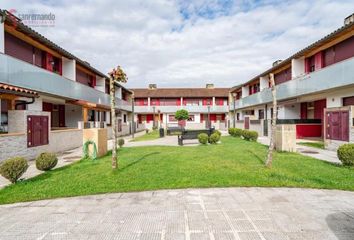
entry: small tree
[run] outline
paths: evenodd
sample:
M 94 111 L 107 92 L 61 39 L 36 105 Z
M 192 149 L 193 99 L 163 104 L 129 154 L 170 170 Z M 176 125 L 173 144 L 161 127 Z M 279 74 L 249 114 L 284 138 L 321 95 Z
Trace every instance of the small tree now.
M 273 105 L 273 114 L 271 117 L 271 132 L 270 143 L 267 156 L 266 163 L 266 167 L 270 168 L 272 167 L 273 153 L 275 147 L 274 140 L 275 142 L 276 130 L 277 110 L 277 109 L 276 88 L 273 74 L 271 74 L 269 75 L 270 79 L 270 82 L 272 91 Z
M 110 89 L 111 107 L 112 123 L 111 121 L 112 127 L 113 142 L 112 153 L 112 168 L 115 169 L 118 167 L 117 158 L 117 148 L 116 150 L 117 142 L 117 126 L 116 115 L 115 108 L 116 110 L 115 93 L 115 83 L 117 82 L 122 83 L 126 83 L 128 79 L 126 74 L 124 72 L 120 66 L 118 66 L 115 70 L 115 68 L 110 72 L 108 73 L 110 78 Z
M 189 114 L 187 110 L 183 109 L 179 109 L 181 110 L 176 111 L 175 115 L 175 119 L 179 121 L 179 126 L 180 125 L 183 125 L 180 122 L 182 122 L 183 120 L 183 122 L 189 118 Z

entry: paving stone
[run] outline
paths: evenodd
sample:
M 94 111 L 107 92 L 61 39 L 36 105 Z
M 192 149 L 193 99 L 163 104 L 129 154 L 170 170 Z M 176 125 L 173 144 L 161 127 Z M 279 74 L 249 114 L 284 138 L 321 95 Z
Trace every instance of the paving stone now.
M 354 193 L 346 191 L 316 190 L 312 189 L 264 188 L 222 188 L 220 189 L 203 189 L 169 190 L 115 194 L 109 194 L 24 203 L 0 206 L 0 240 L 7 239 L 106 239 L 133 240 L 191 240 L 195 239 L 200 240 L 206 239 L 219 240 L 256 240 L 260 239 L 283 240 L 341 240 L 354 239 L 354 206 L 348 203 L 354 202 Z

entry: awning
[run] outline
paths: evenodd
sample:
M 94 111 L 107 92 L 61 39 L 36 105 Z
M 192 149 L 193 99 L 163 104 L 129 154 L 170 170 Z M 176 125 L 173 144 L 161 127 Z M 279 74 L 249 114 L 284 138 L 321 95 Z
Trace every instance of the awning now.
M 10 85 L 6 84 L 0 83 L 0 96 L 3 95 L 13 95 L 23 97 L 39 97 L 38 93 L 34 91 L 27 89 Z

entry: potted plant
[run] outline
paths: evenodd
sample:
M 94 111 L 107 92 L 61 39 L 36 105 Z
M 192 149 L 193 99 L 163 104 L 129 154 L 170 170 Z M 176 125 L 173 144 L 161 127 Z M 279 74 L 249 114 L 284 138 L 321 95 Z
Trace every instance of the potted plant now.
M 181 110 L 176 111 L 175 115 L 175 119 L 178 121 L 178 125 L 182 127 L 185 127 L 186 123 L 186 121 L 189 117 L 189 115 L 188 111 L 184 109 L 179 109 Z

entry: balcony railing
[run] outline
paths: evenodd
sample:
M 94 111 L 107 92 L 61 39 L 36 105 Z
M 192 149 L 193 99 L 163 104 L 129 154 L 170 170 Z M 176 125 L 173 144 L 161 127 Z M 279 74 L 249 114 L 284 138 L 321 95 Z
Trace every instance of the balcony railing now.
M 277 100 L 284 100 L 293 98 L 314 93 L 318 93 L 337 88 L 345 87 L 350 85 L 354 86 L 354 58 L 350 58 L 350 59 L 340 62 L 303 76 L 291 80 L 281 84 L 276 87 L 277 91 Z M 261 91 L 261 92 L 242 98 L 236 102 L 236 109 L 248 107 L 272 102 L 272 96 L 271 89 L 268 88 Z M 232 110 L 233 106 L 231 106 Z
M 109 106 L 110 104 L 110 96 L 105 93 L 66 78 L 18 59 L 12 57 L 4 54 L 0 54 L 0 82 L 8 84 L 33 90 L 39 92 L 46 93 L 54 96 L 63 97 L 72 100 L 81 100 L 93 103 Z M 130 111 L 132 110 L 130 103 L 116 97 L 116 103 L 119 109 Z
M 173 113 L 180 109 L 184 109 L 191 113 L 208 113 L 208 106 L 135 106 L 134 110 L 135 110 L 136 113 L 150 113 L 154 112 L 154 108 L 155 108 L 155 112 L 159 111 L 163 113 Z M 226 105 L 220 106 L 214 105 L 216 106 L 210 106 L 210 113 L 224 113 L 229 111 L 229 107 Z

